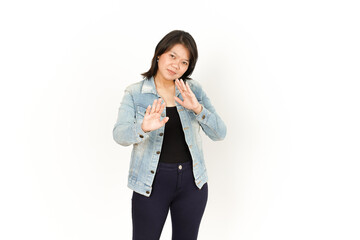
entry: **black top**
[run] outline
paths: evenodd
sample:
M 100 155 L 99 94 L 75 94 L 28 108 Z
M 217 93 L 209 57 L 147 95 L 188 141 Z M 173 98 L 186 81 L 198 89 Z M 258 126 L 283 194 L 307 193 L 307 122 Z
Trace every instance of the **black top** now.
M 166 114 L 169 118 L 168 122 L 165 124 L 164 137 L 159 162 L 175 163 L 180 163 L 187 162 L 192 160 L 190 152 L 187 144 L 185 140 L 185 137 L 179 115 L 176 106 L 171 107 L 166 107 Z

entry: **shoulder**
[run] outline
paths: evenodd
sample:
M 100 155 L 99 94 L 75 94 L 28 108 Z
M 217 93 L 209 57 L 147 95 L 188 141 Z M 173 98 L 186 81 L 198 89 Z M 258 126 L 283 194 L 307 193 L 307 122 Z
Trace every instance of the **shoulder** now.
M 201 98 L 202 94 L 203 94 L 203 90 L 202 86 L 199 81 L 193 79 L 191 80 L 187 80 L 187 82 L 189 86 L 195 95 L 199 98 Z
M 187 82 L 191 88 L 191 89 L 194 88 L 194 90 L 197 89 L 201 89 L 202 87 L 199 81 L 192 79 L 191 80 L 187 80 Z
M 136 93 L 141 92 L 142 87 L 144 83 L 144 81 L 148 81 L 145 79 L 138 81 L 127 86 L 126 85 L 125 91 L 132 93 Z

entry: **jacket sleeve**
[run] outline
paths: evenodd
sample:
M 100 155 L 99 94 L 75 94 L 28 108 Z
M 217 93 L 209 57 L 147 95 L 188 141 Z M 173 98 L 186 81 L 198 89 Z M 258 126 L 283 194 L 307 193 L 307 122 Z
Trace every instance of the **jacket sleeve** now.
M 219 141 L 224 139 L 226 135 L 227 129 L 225 124 L 216 111 L 210 100 L 207 96 L 205 92 L 199 84 L 200 83 L 197 83 L 199 87 L 199 99 L 200 99 L 199 103 L 202 104 L 203 108 L 201 112 L 199 114 L 195 114 L 197 120 L 205 133 L 208 137 L 214 141 Z
M 136 120 L 136 110 L 132 95 L 130 90 L 126 89 L 119 108 L 118 113 L 117 120 L 113 128 L 113 139 L 119 144 L 123 146 L 128 146 L 132 144 L 139 143 L 146 140 L 150 136 L 142 130 L 141 126 L 142 122 Z

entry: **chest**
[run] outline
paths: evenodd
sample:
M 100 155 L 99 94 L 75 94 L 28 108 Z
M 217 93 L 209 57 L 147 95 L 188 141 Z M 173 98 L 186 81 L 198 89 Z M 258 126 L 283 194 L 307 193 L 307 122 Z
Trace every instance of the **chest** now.
M 175 104 L 176 106 L 174 97 L 175 95 L 175 88 L 172 90 L 166 90 L 158 89 L 157 91 L 158 93 L 165 102 L 167 107 L 175 106 Z

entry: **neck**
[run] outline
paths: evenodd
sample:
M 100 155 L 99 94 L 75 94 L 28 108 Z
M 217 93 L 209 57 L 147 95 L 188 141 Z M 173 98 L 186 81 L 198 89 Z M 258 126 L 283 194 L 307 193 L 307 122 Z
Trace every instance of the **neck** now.
M 175 83 L 176 82 L 172 81 L 166 80 L 160 77 L 156 76 L 154 76 L 154 81 L 157 88 L 170 88 L 174 87 Z

